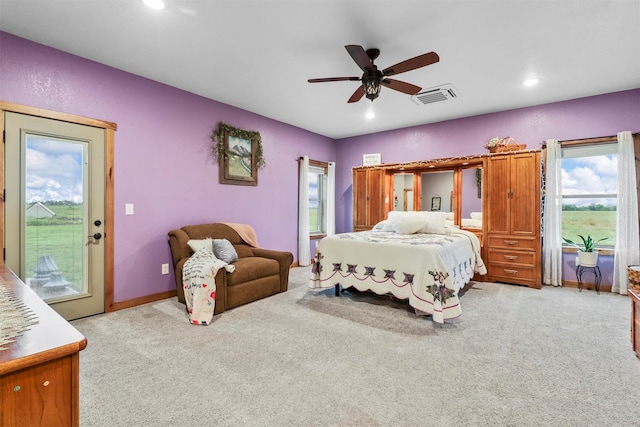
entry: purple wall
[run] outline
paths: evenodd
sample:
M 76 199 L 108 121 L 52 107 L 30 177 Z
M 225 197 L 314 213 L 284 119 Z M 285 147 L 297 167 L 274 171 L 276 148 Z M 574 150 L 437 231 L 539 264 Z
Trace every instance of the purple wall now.
M 175 286 L 171 275 L 160 275 L 160 265 L 171 261 L 166 232 L 173 228 L 203 222 L 224 221 L 249 223 L 257 230 L 260 246 L 291 251 L 297 259 L 297 158 L 303 154 L 320 161 L 336 161 L 336 231 L 351 231 L 352 200 L 351 167 L 362 164 L 362 154 L 380 152 L 384 163 L 390 163 L 484 153 L 483 142 L 495 136 L 512 136 L 532 149 L 548 138 L 568 139 L 616 134 L 623 130 L 638 131 L 640 126 L 640 89 L 468 118 L 333 141 L 328 138 L 211 100 L 0 32 L 0 100 L 118 123 L 115 140 L 115 302 L 171 290 Z M 251 187 L 218 184 L 218 166 L 211 160 L 209 135 L 220 120 L 240 128 L 259 131 L 262 136 L 267 167 L 259 172 L 259 186 Z M 124 216 L 125 203 L 134 203 L 136 215 Z M 566 278 L 575 281 L 572 269 Z M 609 276 L 603 271 L 603 284 Z
M 175 289 L 173 274 L 161 276 L 161 263 L 171 263 L 167 232 L 185 225 L 219 221 L 249 223 L 255 228 L 260 246 L 291 251 L 297 260 L 297 206 L 298 158 L 303 155 L 326 162 L 335 160 L 335 142 L 328 138 L 211 100 L 0 32 L 0 100 L 118 123 L 118 129 L 115 133 L 115 255 L 114 300 L 118 302 Z M 258 187 L 218 184 L 218 165 L 210 157 L 210 134 L 220 120 L 245 130 L 255 130 L 261 133 L 267 166 L 259 171 Z M 134 203 L 134 216 L 124 216 L 125 203 Z

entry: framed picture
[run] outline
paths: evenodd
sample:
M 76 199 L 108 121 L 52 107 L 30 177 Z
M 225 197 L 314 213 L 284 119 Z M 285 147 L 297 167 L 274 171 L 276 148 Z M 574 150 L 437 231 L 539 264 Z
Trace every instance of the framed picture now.
M 219 171 L 219 179 L 221 184 L 231 184 L 240 185 L 257 186 L 258 182 L 258 177 L 257 152 L 259 141 L 259 133 L 253 136 L 251 132 L 237 131 L 233 128 L 223 130 L 222 141 L 224 150 L 224 154 L 219 157 L 220 166 Z
M 431 206 L 431 211 L 439 211 L 441 208 L 441 197 L 437 196 L 436 197 L 432 197 Z

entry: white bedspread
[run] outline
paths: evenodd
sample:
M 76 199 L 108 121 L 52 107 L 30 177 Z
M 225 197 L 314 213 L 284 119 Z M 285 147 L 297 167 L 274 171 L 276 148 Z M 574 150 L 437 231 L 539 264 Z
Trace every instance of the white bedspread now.
M 319 243 L 312 269 L 311 288 L 325 288 L 339 284 L 344 288 L 354 287 L 360 291 L 371 290 L 378 294 L 390 293 L 399 299 L 406 299 L 418 314 L 430 314 L 436 323 L 462 315 L 457 293 L 471 280 L 475 272 L 486 275 L 486 268 L 481 258 L 479 241 L 473 233 L 447 226 L 447 234 L 398 234 L 394 232 L 371 231 L 344 233 L 323 238 Z

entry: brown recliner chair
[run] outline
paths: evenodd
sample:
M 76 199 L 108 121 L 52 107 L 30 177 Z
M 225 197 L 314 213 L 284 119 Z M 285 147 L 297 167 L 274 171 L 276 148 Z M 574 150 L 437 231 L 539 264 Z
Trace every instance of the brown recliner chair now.
M 228 309 L 252 302 L 278 293 L 287 291 L 288 286 L 289 270 L 293 261 L 292 253 L 254 247 L 246 243 L 234 229 L 228 225 L 221 223 L 206 224 L 185 226 L 180 229 L 172 230 L 168 233 L 176 282 L 177 297 L 180 302 L 185 303 L 184 291 L 182 279 L 182 267 L 193 253 L 187 242 L 191 239 L 199 240 L 208 238 L 229 240 L 237 252 L 238 260 L 233 263 L 235 269 L 234 273 L 229 273 L 223 268 L 219 269 L 215 278 L 216 286 L 216 300 L 214 314 L 219 314 Z

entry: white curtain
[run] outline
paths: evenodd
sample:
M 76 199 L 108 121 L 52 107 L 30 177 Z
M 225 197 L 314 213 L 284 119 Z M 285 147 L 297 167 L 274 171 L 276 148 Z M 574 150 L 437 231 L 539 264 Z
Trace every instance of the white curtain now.
M 558 286 L 562 286 L 562 241 L 561 237 L 562 219 L 561 174 L 561 147 L 557 139 L 550 139 L 546 141 L 546 164 L 545 187 L 545 196 L 543 218 L 543 283 L 549 285 Z
M 640 264 L 639 234 L 635 160 L 633 138 L 631 132 L 621 132 L 617 134 L 618 144 L 618 175 L 617 186 L 618 198 L 616 228 L 616 241 L 614 255 L 614 269 L 612 291 L 626 295 L 628 287 L 627 266 Z
M 328 165 L 327 179 L 326 198 L 326 235 L 329 236 L 335 234 L 335 166 L 335 162 L 329 162 Z
M 311 258 L 310 249 L 309 224 L 309 182 L 308 178 L 309 168 L 309 160 L 308 156 L 302 156 L 299 161 L 299 201 L 298 224 L 298 262 L 300 266 L 305 266 L 310 265 Z

